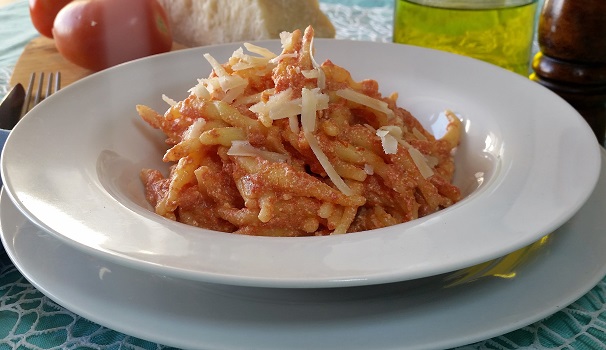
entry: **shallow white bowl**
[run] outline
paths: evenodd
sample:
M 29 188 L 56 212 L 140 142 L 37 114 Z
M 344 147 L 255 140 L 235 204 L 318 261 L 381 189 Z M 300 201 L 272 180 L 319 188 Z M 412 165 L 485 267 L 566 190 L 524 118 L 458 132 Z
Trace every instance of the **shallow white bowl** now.
M 163 93 L 176 100 L 186 98 L 188 89 L 196 84 L 196 78 L 206 77 L 211 69 L 202 56 L 206 51 L 223 63 L 240 44 L 191 49 L 146 58 L 97 73 L 67 87 L 39 105 L 17 125 L 7 140 L 2 157 L 2 173 L 8 194 L 20 210 L 37 225 L 78 248 L 128 266 L 173 276 L 228 284 L 273 287 L 326 287 L 364 285 L 412 279 L 451 271 L 499 257 L 535 241 L 567 221 L 589 197 L 597 181 L 600 169 L 599 147 L 588 125 L 572 107 L 548 90 L 518 75 L 476 60 L 432 50 L 402 45 L 352 41 L 316 40 L 316 57 L 320 62 L 329 59 L 349 70 L 356 80 L 368 78 L 377 80 L 384 94 L 399 92 L 399 105 L 410 110 L 427 127 L 440 133 L 445 123 L 437 116 L 446 108 L 461 114 L 465 133 L 456 154 L 456 181 L 467 197 L 448 209 L 415 221 L 378 230 L 326 237 L 286 238 L 252 237 L 216 232 L 188 226 L 156 216 L 146 202 L 138 176 L 141 167 L 167 168 L 160 160 L 165 150 L 164 136 L 141 121 L 135 110 L 135 104 L 146 104 L 163 113 L 167 106 L 160 97 Z M 279 53 L 278 41 L 257 42 Z

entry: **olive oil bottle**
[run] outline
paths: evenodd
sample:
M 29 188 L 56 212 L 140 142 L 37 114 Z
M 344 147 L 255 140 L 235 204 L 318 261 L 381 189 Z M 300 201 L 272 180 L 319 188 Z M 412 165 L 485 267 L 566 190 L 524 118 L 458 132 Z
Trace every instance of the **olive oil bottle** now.
M 537 10 L 538 4 L 536 0 L 410 0 L 396 0 L 393 38 L 394 42 L 432 48 L 464 55 L 486 61 L 523 75 L 529 75 Z

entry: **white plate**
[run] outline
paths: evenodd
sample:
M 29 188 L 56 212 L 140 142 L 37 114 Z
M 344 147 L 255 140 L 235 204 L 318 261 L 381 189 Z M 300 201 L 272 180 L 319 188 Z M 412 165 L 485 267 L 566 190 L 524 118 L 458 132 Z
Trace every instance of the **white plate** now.
M 581 210 L 569 221 L 533 249 L 523 249 L 519 255 L 510 255 L 489 267 L 503 277 L 485 277 L 472 282 L 447 287 L 442 276 L 386 285 L 325 289 L 274 289 L 216 285 L 153 274 L 119 265 L 82 252 L 64 243 L 33 225 L 17 209 L 4 193 L 0 202 L 2 236 L 7 252 L 18 268 L 39 290 L 63 306 L 93 321 L 125 333 L 173 346 L 196 349 L 350 349 L 444 349 L 493 337 L 535 322 L 563 308 L 583 295 L 601 280 L 606 273 L 606 236 L 603 231 L 606 226 L 606 170 L 596 190 Z
M 462 115 L 465 134 L 457 153 L 457 183 L 467 191 L 480 187 L 455 206 L 418 220 L 371 232 L 325 237 L 289 238 L 252 237 L 213 232 L 170 221 L 155 215 L 146 203 L 138 176 L 141 167 L 165 168 L 160 159 L 165 149 L 164 137 L 145 124 L 135 112 L 135 104 L 145 104 L 163 112 L 167 107 L 160 97 L 164 93 L 174 99 L 183 99 L 199 77 L 207 76 L 211 68 L 201 56 L 207 51 L 223 63 L 239 45 L 208 47 L 170 53 L 129 63 L 94 75 L 65 88 L 35 108 L 16 126 L 7 140 L 2 159 L 2 173 L 9 196 L 30 220 L 72 245 L 122 264 L 172 276 L 230 284 L 279 287 L 318 287 L 363 285 L 405 280 L 451 271 L 495 258 L 533 242 L 571 217 L 590 195 L 599 174 L 599 147 L 591 130 L 575 110 L 550 91 L 525 78 L 486 63 L 438 51 L 401 45 L 351 41 L 317 40 L 317 59 L 328 59 L 350 70 L 356 80 L 367 78 L 377 79 L 384 94 L 399 91 L 399 104 L 409 109 L 429 127 L 441 124 L 436 115 L 448 107 Z M 278 41 L 258 43 L 278 51 Z

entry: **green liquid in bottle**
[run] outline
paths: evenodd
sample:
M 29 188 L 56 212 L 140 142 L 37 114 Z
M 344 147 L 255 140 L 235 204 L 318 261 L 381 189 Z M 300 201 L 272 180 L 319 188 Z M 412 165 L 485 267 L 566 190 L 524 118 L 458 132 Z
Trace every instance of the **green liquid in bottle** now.
M 450 8 L 421 5 L 405 0 L 396 0 L 394 31 L 394 42 L 432 48 L 464 55 L 492 63 L 523 75 L 528 75 L 534 34 L 537 5 L 536 0 L 522 6 L 482 9 Z

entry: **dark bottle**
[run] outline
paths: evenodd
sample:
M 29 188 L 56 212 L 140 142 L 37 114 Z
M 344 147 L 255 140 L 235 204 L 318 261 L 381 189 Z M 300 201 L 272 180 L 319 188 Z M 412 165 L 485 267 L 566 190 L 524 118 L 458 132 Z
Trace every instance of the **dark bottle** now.
M 534 72 L 530 78 L 550 89 L 568 102 L 582 115 L 592 128 L 600 144 L 604 145 L 604 141 L 606 133 L 606 0 L 547 0 L 540 13 L 538 29 L 538 39 L 540 51 L 534 58 L 532 65 Z

